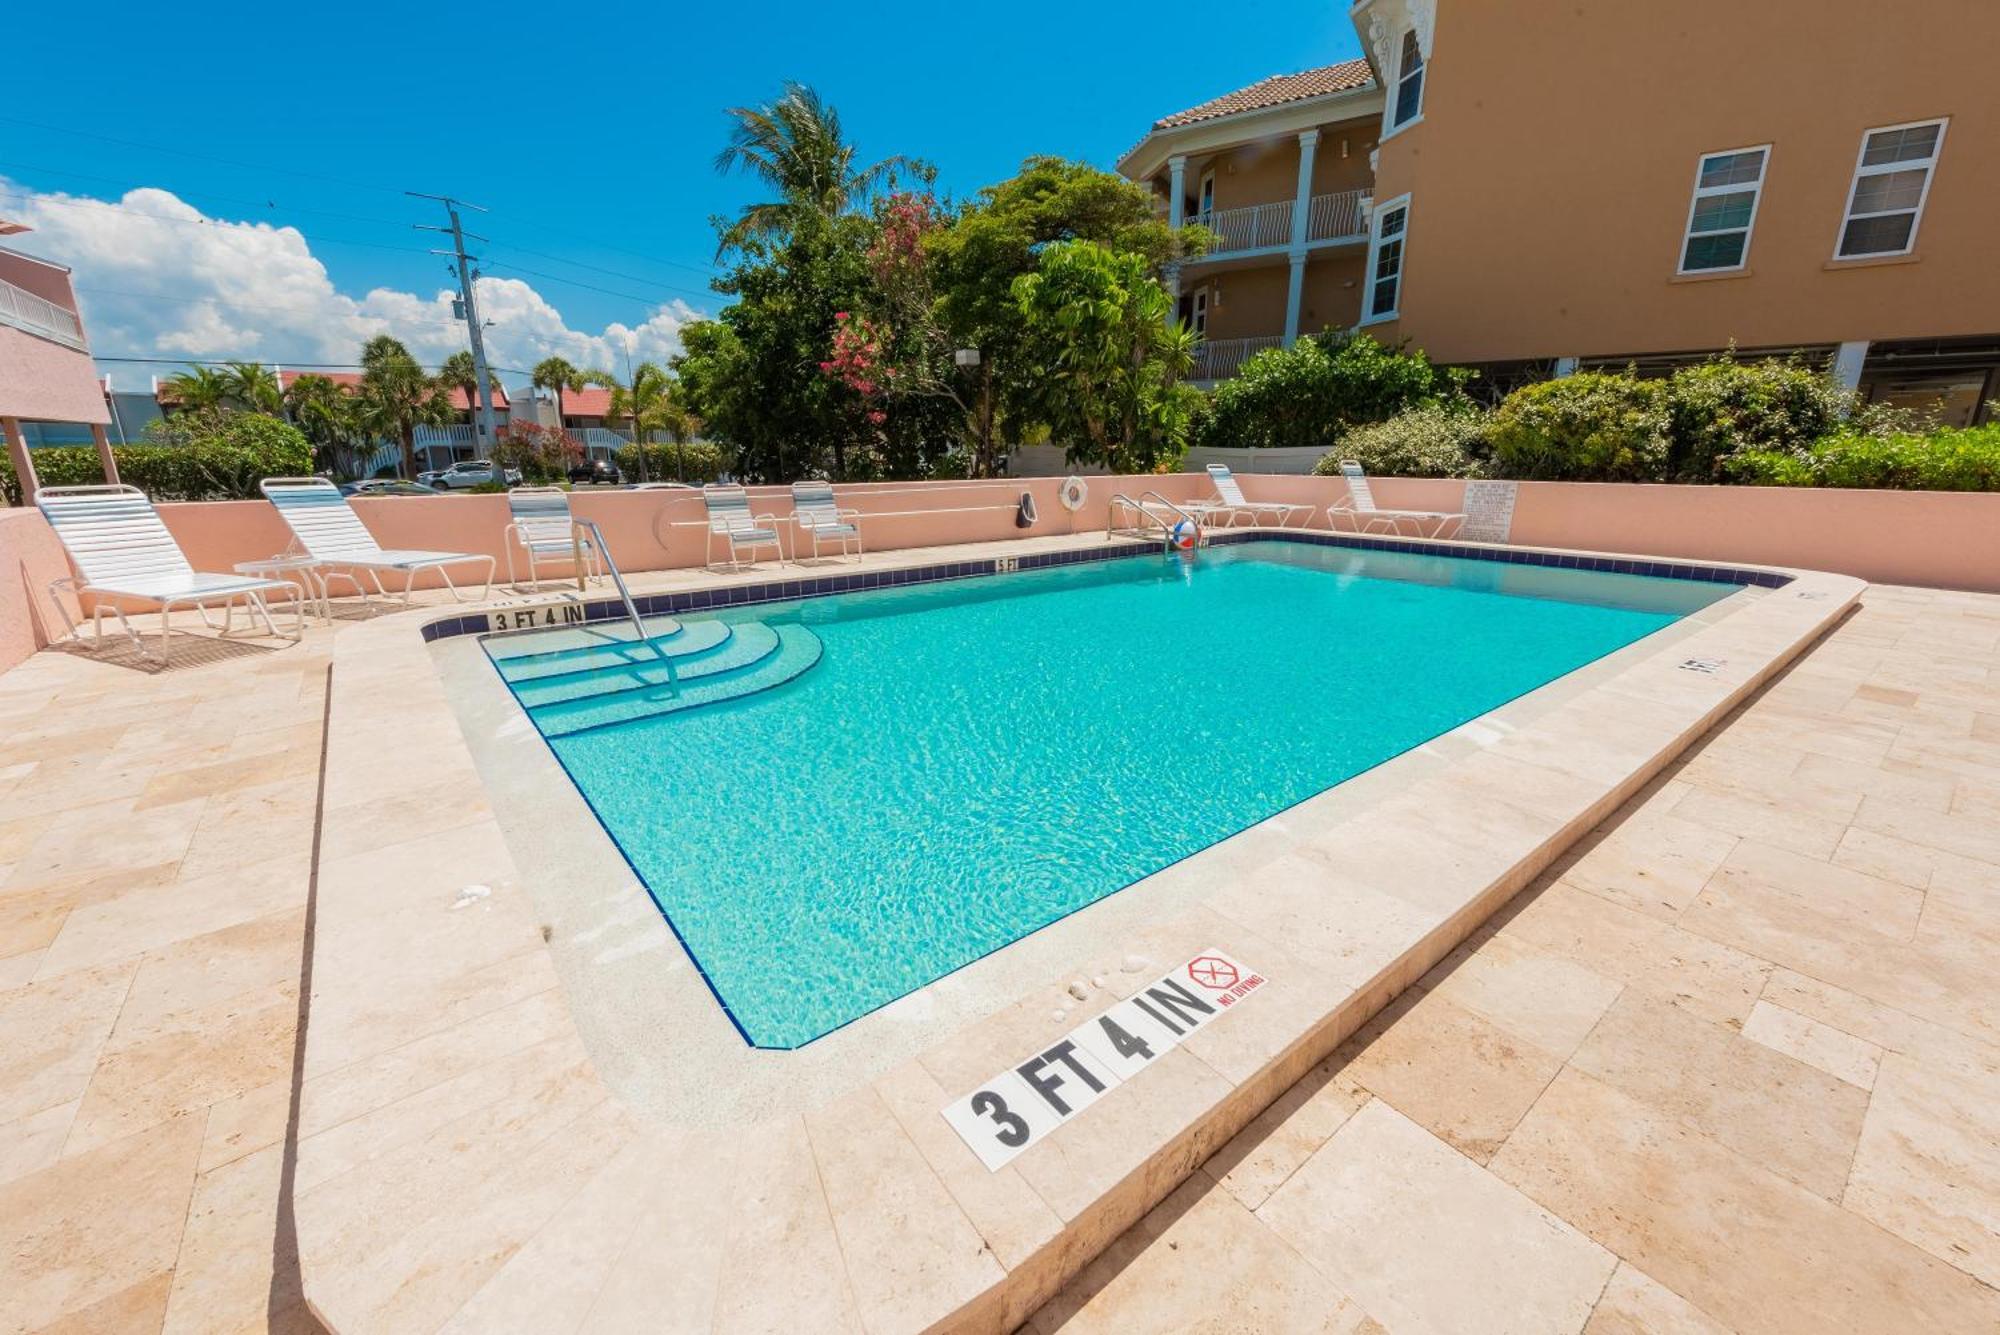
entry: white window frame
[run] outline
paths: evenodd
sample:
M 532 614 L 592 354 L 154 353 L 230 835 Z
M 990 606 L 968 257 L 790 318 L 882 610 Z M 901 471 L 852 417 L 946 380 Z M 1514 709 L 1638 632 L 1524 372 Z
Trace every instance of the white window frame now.
M 1208 286 L 1204 285 L 1195 288 L 1191 295 L 1190 314 L 1190 328 L 1199 336 L 1205 340 L 1208 320 L 1212 305 Z
M 1677 276 L 1702 276 L 1743 272 L 1748 266 L 1757 215 L 1761 207 L 1762 190 L 1768 175 L 1773 143 L 1706 152 L 1698 156 L 1694 187 L 1679 244 L 1676 266 Z M 1748 187 L 1754 194 L 1750 217 L 1744 229 L 1744 246 L 1737 265 L 1691 269 L 1686 266 L 1688 244 L 1694 235 L 1692 228 L 1697 208 L 1703 198 L 1721 194 L 1739 193 Z M 1711 159 L 1733 156 L 1751 152 L 1760 152 L 1764 155 L 1755 182 L 1703 187 L 1700 182 L 1706 165 Z
M 1214 213 L 1216 171 L 1211 167 L 1198 178 L 1196 219 L 1205 219 Z
M 1406 194 L 1374 205 L 1370 215 L 1369 243 L 1365 261 L 1361 317 L 1356 327 L 1398 320 L 1407 277 L 1411 194 Z M 1397 286 L 1394 306 L 1386 312 L 1373 313 L 1379 255 L 1383 240 L 1381 229 L 1383 220 L 1398 209 L 1404 210 L 1403 228 L 1398 237 L 1402 246 L 1396 277 Z
M 1420 123 L 1423 119 L 1425 98 L 1428 91 L 1428 76 L 1431 57 L 1422 50 L 1422 44 L 1414 26 L 1406 26 L 1397 36 L 1395 48 L 1395 73 L 1388 83 L 1384 114 L 1385 130 L 1381 138 L 1385 140 Z M 1419 89 L 1416 109 L 1410 117 L 1399 122 L 1395 118 L 1407 72 L 1404 68 L 1403 48 L 1410 43 L 1416 43 L 1421 63 L 1418 75 L 1423 81 Z
M 1855 167 L 1836 231 L 1833 250 L 1833 263 L 1860 263 L 1909 255 L 1915 250 L 1930 192 L 1942 154 L 1950 118 L 1946 116 L 1868 128 L 1863 131 L 1858 145 Z M 1925 179 L 1914 213 L 1908 241 L 1900 250 L 1848 255 L 1842 254 L 1842 246 L 1849 223 L 1856 219 L 1852 209 L 1862 177 L 1916 169 L 1920 165 L 1925 172 Z M 1928 159 L 1902 161 L 1871 167 L 1864 166 L 1868 142 L 1875 134 L 1932 126 L 1938 126 L 1938 135 Z M 1865 217 L 1887 216 L 1907 211 L 1896 209 L 1861 215 Z

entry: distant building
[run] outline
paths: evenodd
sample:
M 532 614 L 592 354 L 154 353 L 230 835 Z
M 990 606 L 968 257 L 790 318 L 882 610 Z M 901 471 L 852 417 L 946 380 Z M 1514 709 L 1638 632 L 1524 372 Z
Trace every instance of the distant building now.
M 69 424 L 98 446 L 107 482 L 117 480 L 108 429 L 112 419 L 103 386 L 95 369 L 67 267 L 0 245 L 0 430 L 25 498 L 30 500 L 38 485 L 27 438 L 26 426 L 35 425 L 38 439 L 45 424 Z M 0 236 L 13 237 L 30 230 L 24 225 L 0 219 Z

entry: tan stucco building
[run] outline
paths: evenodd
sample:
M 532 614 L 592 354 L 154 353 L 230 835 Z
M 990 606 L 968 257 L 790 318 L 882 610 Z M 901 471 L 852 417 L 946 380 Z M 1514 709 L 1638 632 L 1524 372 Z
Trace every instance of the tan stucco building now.
M 23 422 L 59 422 L 87 424 L 95 440 L 109 481 L 117 481 L 106 428 L 111 420 L 104 387 L 95 370 L 67 267 L 0 245 L 0 432 L 16 476 L 22 480 L 24 496 L 31 499 L 37 484 L 23 429 Z M 0 217 L 0 235 L 12 239 L 30 230 L 26 226 Z
M 1504 6 L 1457 0 L 1358 0 L 1351 10 L 1367 59 L 1265 82 L 1160 121 L 1119 167 L 1166 194 L 1168 212 L 1213 219 L 1226 245 L 1176 275 L 1184 313 L 1214 342 L 1250 338 L 1260 346 L 1326 327 L 1364 326 L 1387 342 L 1406 338 L 1441 360 L 1486 367 L 1496 385 L 1599 363 L 1657 368 L 1726 348 L 1804 351 L 1877 398 L 1946 404 L 1951 420 L 1972 421 L 2000 388 L 2000 104 L 1989 65 L 2000 44 L 2000 7 L 1989 0 L 1937 0 L 1918 23 L 1880 23 L 1881 7 L 1858 0 L 1778 0 L 1761 6 L 1698 0 L 1664 6 L 1608 0 L 1519 0 Z M 1296 210 L 1311 149 L 1313 189 L 1361 191 L 1360 237 L 1257 246 L 1229 245 L 1246 209 Z M 1226 375 L 1242 355 L 1209 353 L 1203 370 Z M 1322 176 L 1329 143 L 1342 146 L 1343 175 Z

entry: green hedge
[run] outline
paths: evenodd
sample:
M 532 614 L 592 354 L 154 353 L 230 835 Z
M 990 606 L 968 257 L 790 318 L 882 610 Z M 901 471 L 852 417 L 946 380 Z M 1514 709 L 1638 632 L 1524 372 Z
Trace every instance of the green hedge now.
M 1640 380 L 1630 375 L 1583 373 L 1526 386 L 1509 395 L 1491 415 L 1489 431 L 1496 467 L 1502 476 L 1538 480 L 1654 481 L 1664 478 L 1670 443 L 1667 387 L 1663 382 Z
M 1875 435 L 1843 430 L 1795 450 L 1752 450 L 1739 452 L 1726 462 L 1727 479 L 1753 485 L 1805 486 L 1956 491 L 2000 491 L 2000 423 L 1975 428 Z
M 721 447 L 711 442 L 690 442 L 682 445 L 649 443 L 644 447 L 646 468 L 643 481 L 680 481 L 695 484 L 715 481 L 727 466 L 727 459 Z M 627 444 L 616 451 L 616 462 L 626 483 L 641 481 L 639 446 Z
M 1836 430 L 1859 405 L 1825 375 L 1794 359 L 1745 363 L 1726 356 L 1676 371 L 1666 383 L 1670 443 L 1666 474 L 1672 480 L 1695 482 L 1723 481 L 1729 458 L 1741 450 L 1797 450 Z
M 1384 421 L 1420 404 L 1463 402 L 1462 385 L 1470 378 L 1466 372 L 1434 365 L 1422 352 L 1388 348 L 1367 336 L 1323 335 L 1302 339 L 1289 349 L 1270 349 L 1251 358 L 1236 376 L 1215 388 L 1205 412 L 1196 415 L 1193 436 L 1195 444 L 1221 448 L 1337 447 L 1353 426 Z
M 259 482 L 266 477 L 303 475 L 312 472 L 312 448 L 301 432 L 279 420 L 254 414 L 231 414 L 229 419 L 209 424 L 208 434 L 185 437 L 185 443 L 155 443 L 112 447 L 121 482 L 140 488 L 154 499 L 188 501 L 257 498 Z M 43 486 L 102 484 L 105 480 L 96 449 L 86 446 L 36 449 L 31 452 L 36 474 Z M 0 483 L 12 503 L 20 504 L 20 487 L 9 460 L 0 459 Z M 148 432 L 149 439 L 160 440 L 163 433 Z
M 1319 475 L 1338 476 L 1341 460 L 1354 460 L 1372 475 L 1411 477 L 1469 477 L 1482 475 L 1485 471 L 1487 421 L 1483 414 L 1461 406 L 1427 405 L 1407 411 L 1384 422 L 1358 427 L 1349 433 L 1336 449 L 1321 459 L 1315 469 Z

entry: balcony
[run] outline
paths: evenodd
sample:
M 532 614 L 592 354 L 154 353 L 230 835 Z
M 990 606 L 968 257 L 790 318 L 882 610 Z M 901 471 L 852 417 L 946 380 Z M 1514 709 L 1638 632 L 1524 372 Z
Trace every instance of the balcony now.
M 88 351 L 78 314 L 4 280 L 0 280 L 0 322 L 79 351 Z
M 1189 221 L 1209 229 L 1216 240 L 1204 258 L 1286 248 L 1291 244 L 1296 200 L 1288 200 L 1195 214 Z M 1368 192 L 1356 190 L 1312 196 L 1308 203 L 1305 240 L 1309 244 L 1366 240 L 1368 221 Z
M 1205 341 L 1196 350 L 1191 380 L 1198 382 L 1214 381 L 1234 376 L 1249 359 L 1261 351 L 1282 347 L 1283 337 L 1274 335 L 1245 338 Z

